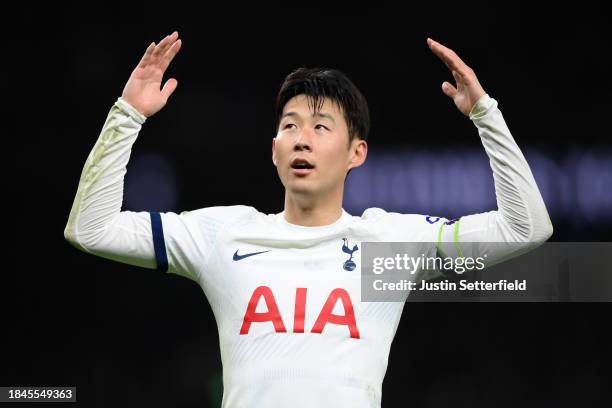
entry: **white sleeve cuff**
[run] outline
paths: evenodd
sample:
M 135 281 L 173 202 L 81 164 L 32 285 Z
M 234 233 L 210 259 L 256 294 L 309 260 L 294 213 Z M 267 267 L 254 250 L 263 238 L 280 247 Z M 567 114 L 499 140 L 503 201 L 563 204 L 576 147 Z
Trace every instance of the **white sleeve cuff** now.
M 469 118 L 472 120 L 479 119 L 485 115 L 495 104 L 496 101 L 487 94 L 486 93 L 479 98 L 472 108 L 469 114 Z
M 115 103 L 116 106 L 134 119 L 138 123 L 142 125 L 145 122 L 147 118 L 135 108 L 121 97 L 119 97 Z

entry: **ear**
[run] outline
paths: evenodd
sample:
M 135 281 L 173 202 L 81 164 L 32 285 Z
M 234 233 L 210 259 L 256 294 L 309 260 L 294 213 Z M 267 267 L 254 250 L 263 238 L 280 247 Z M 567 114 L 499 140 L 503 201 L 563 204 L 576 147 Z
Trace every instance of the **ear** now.
M 276 137 L 272 138 L 272 160 L 274 165 L 276 166 L 277 164 L 275 148 L 275 141 Z
M 357 139 L 351 143 L 349 161 L 347 168 L 347 171 L 353 168 L 361 166 L 365 161 L 367 156 L 368 148 L 367 142 L 365 140 Z

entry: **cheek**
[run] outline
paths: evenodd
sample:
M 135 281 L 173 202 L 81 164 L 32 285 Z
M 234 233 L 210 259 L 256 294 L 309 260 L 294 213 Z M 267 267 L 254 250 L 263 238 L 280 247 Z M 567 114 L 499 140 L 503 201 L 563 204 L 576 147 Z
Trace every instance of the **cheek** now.
M 280 163 L 287 159 L 290 155 L 291 151 L 291 147 L 288 142 L 287 144 L 286 137 L 285 139 L 278 137 L 277 138 L 275 144 L 275 155 L 278 163 Z
M 319 157 L 324 161 L 326 168 L 343 169 L 344 165 L 348 153 L 348 149 L 343 145 L 333 142 L 320 147 L 324 147 L 319 150 Z

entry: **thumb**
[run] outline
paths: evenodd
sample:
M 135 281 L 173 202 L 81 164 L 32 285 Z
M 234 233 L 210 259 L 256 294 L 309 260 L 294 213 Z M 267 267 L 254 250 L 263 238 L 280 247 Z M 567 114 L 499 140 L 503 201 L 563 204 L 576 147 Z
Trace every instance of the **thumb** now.
M 451 83 L 445 81 L 442 85 L 442 91 L 448 96 L 453 99 L 457 92 L 456 88 L 450 84 Z
M 175 90 L 177 88 L 178 82 L 175 78 L 171 78 L 167 80 L 162 89 L 161 92 L 165 99 L 167 100 Z

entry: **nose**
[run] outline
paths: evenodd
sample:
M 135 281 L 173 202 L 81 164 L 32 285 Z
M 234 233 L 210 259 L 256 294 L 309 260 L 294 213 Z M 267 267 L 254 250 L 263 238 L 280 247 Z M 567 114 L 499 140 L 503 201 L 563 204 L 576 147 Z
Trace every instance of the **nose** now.
M 310 136 L 306 135 L 304 131 L 301 131 L 296 141 L 294 147 L 294 151 L 300 151 L 305 150 L 310 151 L 313 149 L 312 148 L 310 140 Z

